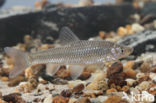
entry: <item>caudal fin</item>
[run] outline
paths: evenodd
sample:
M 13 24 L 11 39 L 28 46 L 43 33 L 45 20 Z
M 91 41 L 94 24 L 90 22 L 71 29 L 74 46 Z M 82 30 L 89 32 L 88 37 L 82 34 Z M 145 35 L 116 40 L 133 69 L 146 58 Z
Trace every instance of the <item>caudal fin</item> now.
M 15 64 L 14 65 L 14 69 L 11 71 L 10 72 L 9 76 L 10 78 L 14 78 L 15 77 L 21 73 L 29 66 L 28 61 L 28 54 L 19 50 L 13 48 L 7 47 L 5 48 L 4 49 L 7 55 L 14 59 Z

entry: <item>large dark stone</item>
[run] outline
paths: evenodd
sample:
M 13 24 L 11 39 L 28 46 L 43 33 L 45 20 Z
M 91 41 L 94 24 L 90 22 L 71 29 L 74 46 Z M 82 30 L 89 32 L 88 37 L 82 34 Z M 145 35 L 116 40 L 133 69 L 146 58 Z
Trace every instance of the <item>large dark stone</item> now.
M 121 5 L 113 5 L 105 6 L 107 5 L 95 6 L 86 7 L 72 8 L 59 8 L 61 9 L 55 8 L 49 8 L 46 10 L 33 13 L 30 13 L 13 16 L 8 17 L 0 19 L 0 41 L 1 41 L 0 45 L 1 47 L 14 45 L 18 42 L 20 42 L 23 40 L 23 36 L 26 34 L 30 34 L 34 36 L 42 35 L 41 36 L 43 41 L 46 42 L 49 37 L 53 37 L 55 40 L 58 36 L 58 32 L 63 26 L 67 26 L 77 34 L 80 39 L 86 39 L 90 37 L 98 35 L 98 31 L 103 30 L 107 31 L 116 30 L 119 26 L 124 25 L 130 23 L 129 18 L 131 14 L 135 13 L 135 10 L 131 4 L 123 4 Z
M 138 56 L 142 54 L 142 53 L 149 52 L 156 52 L 156 31 L 144 31 L 139 33 L 138 33 L 134 35 L 130 35 L 123 38 L 119 41 L 118 42 L 119 44 L 126 45 L 130 47 L 134 48 L 134 52 L 131 54 Z
M 6 0 L 0 0 L 0 7 L 4 5 L 2 4 L 4 4 Z

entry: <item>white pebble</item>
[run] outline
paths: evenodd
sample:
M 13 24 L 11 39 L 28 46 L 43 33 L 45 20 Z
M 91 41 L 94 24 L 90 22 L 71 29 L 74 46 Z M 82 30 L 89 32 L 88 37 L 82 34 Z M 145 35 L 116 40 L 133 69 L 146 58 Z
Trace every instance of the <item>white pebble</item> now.
M 143 73 L 137 73 L 136 78 L 138 79 L 144 77 L 146 75 Z
M 52 101 L 52 95 L 49 95 L 44 99 L 43 103 L 52 103 L 53 99 Z
M 137 80 L 131 79 L 126 79 L 127 82 L 129 86 L 132 86 L 136 81 Z

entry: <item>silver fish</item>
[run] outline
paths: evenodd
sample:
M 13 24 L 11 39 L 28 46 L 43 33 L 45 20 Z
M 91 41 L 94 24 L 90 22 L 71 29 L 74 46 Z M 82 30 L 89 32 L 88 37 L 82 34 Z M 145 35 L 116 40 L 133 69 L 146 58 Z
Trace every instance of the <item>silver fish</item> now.
M 128 56 L 131 52 L 132 54 L 133 49 L 129 47 L 122 46 L 112 42 L 102 40 L 100 41 L 93 41 L 81 40 L 67 27 L 61 28 L 59 40 L 62 42 L 60 44 L 64 46 L 48 49 L 49 50 L 39 51 L 35 53 L 29 53 L 23 52 L 13 48 L 7 47 L 4 49 L 7 54 L 12 57 L 15 61 L 14 69 L 9 73 L 10 78 L 12 78 L 16 76 L 22 72 L 28 67 L 36 64 L 52 64 L 56 65 L 56 69 L 52 69 L 52 70 L 48 72 L 51 72 L 53 76 L 57 71 L 58 70 L 60 65 L 70 65 L 74 66 L 73 70 L 71 67 L 71 75 L 73 79 L 75 79 L 80 75 L 84 68 L 83 66 L 94 64 L 103 64 L 107 62 L 114 62 L 120 59 L 121 58 Z M 49 65 L 50 68 L 51 65 Z

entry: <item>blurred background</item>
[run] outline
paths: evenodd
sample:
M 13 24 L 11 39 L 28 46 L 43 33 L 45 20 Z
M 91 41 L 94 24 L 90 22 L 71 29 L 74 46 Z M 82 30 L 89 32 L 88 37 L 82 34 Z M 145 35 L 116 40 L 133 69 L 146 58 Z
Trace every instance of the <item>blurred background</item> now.
M 26 6 L 33 7 L 35 2 L 40 1 L 42 0 L 6 0 L 6 2 L 4 6 L 2 7 L 5 8 L 9 8 L 13 6 L 21 5 L 22 6 Z M 68 3 L 75 4 L 79 2 L 81 0 L 49 0 L 49 2 L 54 3 L 54 4 L 62 2 L 63 3 Z M 115 2 L 115 0 L 93 0 L 97 3 L 104 3 L 111 2 Z M 2 1 L 4 0 L 0 0 Z

